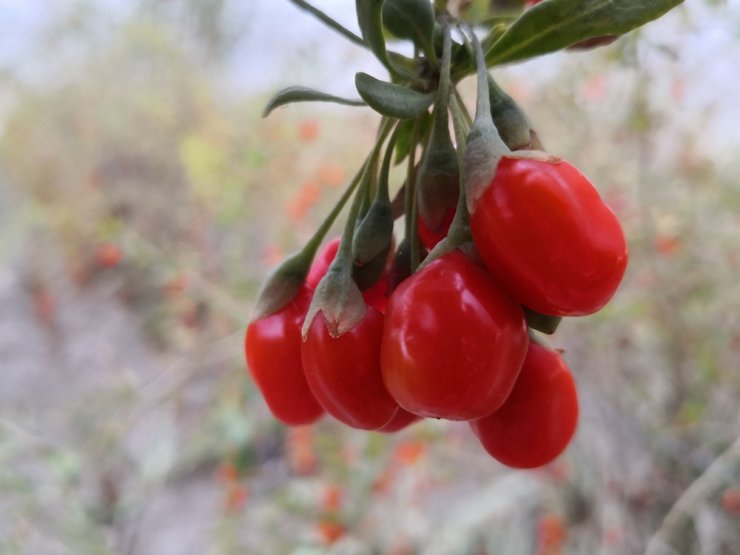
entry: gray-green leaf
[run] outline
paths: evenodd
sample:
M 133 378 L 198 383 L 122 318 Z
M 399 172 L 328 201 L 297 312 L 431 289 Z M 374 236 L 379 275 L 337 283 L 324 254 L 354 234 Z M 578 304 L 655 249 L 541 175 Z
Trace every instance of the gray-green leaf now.
M 366 104 L 362 100 L 348 99 L 336 96 L 306 87 L 296 86 L 292 86 L 281 90 L 272 97 L 268 102 L 263 111 L 263 117 L 267 116 L 276 108 L 290 103 L 316 101 L 329 102 L 352 106 L 363 106 Z
M 386 0 L 382 9 L 382 21 L 386 28 L 395 36 L 399 38 L 412 40 L 420 48 L 424 48 L 431 44 L 435 21 L 432 6 L 429 0 Z
M 364 40 L 376 56 L 386 67 L 390 67 L 388 59 L 383 31 L 381 15 L 383 0 L 356 0 L 356 10 L 358 19 L 358 23 Z
M 355 84 L 360 95 L 367 104 L 376 111 L 383 115 L 401 119 L 411 119 L 416 117 L 429 107 L 434 99 L 434 95 L 430 93 L 421 93 L 404 86 L 379 80 L 363 72 L 358 72 L 355 77 Z
M 556 51 L 586 39 L 606 35 L 621 35 L 657 18 L 683 2 L 683 0 L 546 0 L 525 11 L 493 45 L 486 55 L 486 62 L 488 66 L 519 61 Z

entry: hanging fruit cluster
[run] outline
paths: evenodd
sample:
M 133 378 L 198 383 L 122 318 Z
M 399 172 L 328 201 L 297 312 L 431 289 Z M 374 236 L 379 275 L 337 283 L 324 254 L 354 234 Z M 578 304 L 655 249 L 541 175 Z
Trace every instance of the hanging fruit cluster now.
M 519 14 L 488 18 L 488 34 L 480 41 L 462 11 L 451 15 L 446 2 L 422 0 L 356 0 L 361 38 L 304 2 L 293 1 L 352 40 L 371 49 L 392 75 L 389 83 L 359 72 L 355 81 L 361 100 L 344 99 L 302 87 L 284 89 L 271 100 L 265 112 L 290 102 L 314 100 L 369 106 L 382 115 L 375 145 L 333 210 L 304 248 L 281 264 L 264 286 L 246 335 L 247 368 L 274 416 L 289 426 L 313 423 L 325 413 L 355 429 L 395 432 L 424 417 L 467 421 L 485 450 L 502 463 L 517 468 L 533 468 L 550 462 L 566 448 L 577 426 L 578 404 L 574 379 L 559 353 L 544 346 L 537 333 L 553 334 L 562 317 L 590 315 L 604 306 L 615 293 L 627 265 L 627 247 L 621 226 L 589 180 L 572 165 L 546 152 L 525 113 L 498 85 L 486 68 L 579 44 L 596 37 L 623 33 L 669 10 L 677 1 L 656 1 L 647 6 L 595 0 L 546 0 Z M 471 118 L 457 90 L 458 81 L 474 71 L 478 76 L 475 115 Z M 334 220 L 351 199 L 349 213 L 342 236 L 318 250 Z M 413 41 L 415 56 L 411 59 L 386 49 L 385 33 Z M 405 163 L 405 182 L 390 185 L 391 163 Z M 396 244 L 393 221 L 404 217 L 403 238 Z

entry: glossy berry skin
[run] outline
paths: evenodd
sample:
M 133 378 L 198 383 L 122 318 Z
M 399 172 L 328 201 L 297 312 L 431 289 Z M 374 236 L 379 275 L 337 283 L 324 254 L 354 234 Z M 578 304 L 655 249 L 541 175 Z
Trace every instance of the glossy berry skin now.
M 303 364 L 308 384 L 317 399 L 327 412 L 343 423 L 357 429 L 376 430 L 389 422 L 398 409 L 398 405 L 390 396 L 384 386 L 381 375 L 379 356 L 383 324 L 383 314 L 368 305 L 362 321 L 336 339 L 330 335 L 322 311 L 317 315 L 301 348 Z
M 310 297 L 309 289 L 303 288 L 292 302 L 277 312 L 250 323 L 247 330 L 245 345 L 245 352 L 249 372 L 274 416 L 287 425 L 303 425 L 313 423 L 325 413 L 310 390 L 304 374 L 301 358 L 301 328 Z
M 558 353 L 533 342 L 531 342 L 519 377 L 509 397 L 500 409 L 487 417 L 470 423 L 471 427 L 483 446 L 490 455 L 505 465 L 516 468 L 535 468 L 551 462 L 565 449 L 575 433 L 579 413 L 576 387 L 571 373 Z
M 628 258 L 626 241 L 620 224 L 613 212 L 602 200 L 590 181 L 574 167 L 565 161 L 554 163 L 504 157 L 499 164 L 494 179 L 478 201 L 470 218 L 471 231 L 479 254 L 502 288 L 517 302 L 543 314 L 558 316 L 574 316 L 591 314 L 602 308 L 613 296 L 625 272 Z
M 390 297 L 381 350 L 381 366 L 386 387 L 402 408 L 421 416 L 465 420 L 480 418 L 496 410 L 508 396 L 521 368 L 528 342 L 526 327 L 522 310 L 499 289 L 488 274 L 459 251 L 453 251 L 430 264 L 402 283 Z

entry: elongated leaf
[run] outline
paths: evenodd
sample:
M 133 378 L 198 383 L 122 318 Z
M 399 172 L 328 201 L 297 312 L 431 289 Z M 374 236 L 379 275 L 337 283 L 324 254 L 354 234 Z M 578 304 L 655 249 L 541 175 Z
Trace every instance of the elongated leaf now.
M 383 115 L 400 119 L 411 119 L 416 117 L 429 107 L 434 99 L 434 95 L 430 93 L 426 94 L 418 92 L 404 86 L 379 80 L 360 71 L 355 77 L 355 84 L 360 95 L 369 106 Z
M 399 38 L 412 40 L 420 49 L 431 45 L 432 38 L 435 22 L 433 9 L 429 0 L 385 0 L 382 10 L 382 20 L 386 29 Z
M 359 26 L 364 40 L 376 56 L 386 67 L 390 66 L 388 59 L 383 32 L 382 19 L 381 13 L 382 13 L 383 0 L 356 0 L 356 8 Z
M 546 0 L 525 11 L 493 45 L 486 55 L 486 61 L 488 66 L 519 61 L 558 50 L 589 38 L 606 35 L 621 35 L 657 18 L 683 2 L 683 0 Z
M 304 0 L 289 0 L 299 8 L 304 10 L 311 14 L 321 21 L 353 42 L 365 46 L 363 39 L 347 29 L 325 13 L 313 6 Z
M 415 121 L 411 119 L 403 121 L 399 125 L 399 130 L 396 142 L 396 148 L 395 163 L 398 164 L 404 160 L 411 150 L 412 146 L 417 146 L 412 144 L 412 135 Z M 431 122 L 431 114 L 428 112 L 423 112 L 419 119 L 419 128 L 417 142 L 427 136 Z
M 347 99 L 305 87 L 297 86 L 292 86 L 281 90 L 272 97 L 263 110 L 263 117 L 267 116 L 276 108 L 290 103 L 315 101 L 326 102 L 330 102 L 352 106 L 364 106 L 365 102 L 361 100 Z
M 474 58 L 465 47 L 453 41 L 452 50 L 452 78 L 453 82 L 457 82 L 475 70 L 475 63 Z M 505 32 L 508 28 L 507 25 L 499 23 L 491 27 L 486 35 L 481 40 L 482 47 L 486 53 L 490 48 Z

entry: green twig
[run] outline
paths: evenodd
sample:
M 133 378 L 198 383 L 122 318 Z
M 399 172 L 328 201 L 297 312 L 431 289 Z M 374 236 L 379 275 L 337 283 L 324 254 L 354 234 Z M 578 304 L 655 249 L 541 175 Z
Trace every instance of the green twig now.
M 361 46 L 367 47 L 367 45 L 363 39 L 320 10 L 303 0 L 289 0 L 297 7 L 310 13 L 325 24 L 341 34 L 347 38 L 352 42 Z

